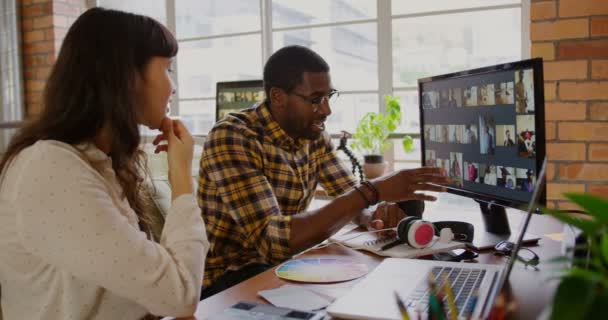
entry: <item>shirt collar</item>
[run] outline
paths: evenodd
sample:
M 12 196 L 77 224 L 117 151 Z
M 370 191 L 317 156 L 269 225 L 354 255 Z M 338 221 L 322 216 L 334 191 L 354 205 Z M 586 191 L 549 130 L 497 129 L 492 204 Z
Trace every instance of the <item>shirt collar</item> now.
M 285 131 L 274 118 L 271 113 L 268 106 L 269 102 L 266 100 L 258 106 L 256 111 L 263 127 L 265 134 L 264 133 L 265 139 L 270 139 L 270 142 L 288 151 L 296 151 L 302 148 L 305 143 L 305 139 L 295 139 L 288 135 Z
M 75 147 L 80 151 L 86 156 L 89 161 L 94 162 L 107 162 L 111 163 L 111 158 L 101 150 L 94 144 L 89 142 L 79 144 Z

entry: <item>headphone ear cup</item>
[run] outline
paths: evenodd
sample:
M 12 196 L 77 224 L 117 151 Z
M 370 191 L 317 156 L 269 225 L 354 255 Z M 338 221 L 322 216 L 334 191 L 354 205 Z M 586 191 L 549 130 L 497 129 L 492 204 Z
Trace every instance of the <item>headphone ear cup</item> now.
M 431 222 L 425 221 L 420 219 L 420 220 L 412 222 L 410 227 L 408 231 L 408 243 L 411 247 L 419 249 L 428 247 L 428 246 L 432 245 L 434 236 L 434 226 Z
M 409 246 L 408 238 L 408 234 L 410 227 L 414 221 L 420 220 L 420 218 L 415 216 L 409 216 L 404 218 L 398 223 L 397 230 L 397 237 L 402 241 L 408 244 Z

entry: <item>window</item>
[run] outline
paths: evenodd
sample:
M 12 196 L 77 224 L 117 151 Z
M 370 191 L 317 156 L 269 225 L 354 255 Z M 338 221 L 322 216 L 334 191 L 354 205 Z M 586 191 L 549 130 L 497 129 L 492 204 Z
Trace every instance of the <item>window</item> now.
M 522 23 L 527 23 L 528 19 L 522 19 L 522 0 L 394 0 L 390 1 L 362 0 L 328 0 L 324 1 L 294 0 L 98 0 L 98 5 L 149 15 L 164 23 L 176 34 L 180 47 L 175 75 L 178 86 L 178 97 L 173 101 L 172 113 L 181 117 L 194 134 L 203 135 L 209 131 L 215 120 L 215 83 L 225 81 L 261 79 L 264 62 L 273 52 L 286 45 L 298 44 L 309 47 L 323 56 L 331 66 L 333 85 L 343 93 L 332 108 L 327 127 L 331 134 L 336 134 L 343 130 L 354 132 L 357 122 L 366 112 L 382 110 L 384 106 L 383 94 L 393 94 L 401 98 L 403 121 L 396 138 L 406 134 L 419 135 L 419 123 L 417 78 L 522 59 Z M 420 151 L 405 154 L 398 144 L 388 157 L 398 168 L 419 165 Z M 419 150 L 419 140 L 415 139 L 416 150 Z

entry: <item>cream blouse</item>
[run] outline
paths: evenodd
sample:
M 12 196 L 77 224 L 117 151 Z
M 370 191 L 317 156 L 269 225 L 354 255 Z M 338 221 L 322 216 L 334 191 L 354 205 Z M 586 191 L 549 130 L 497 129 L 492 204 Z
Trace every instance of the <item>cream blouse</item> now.
M 35 143 L 18 154 L 3 175 L 0 185 L 0 269 L 1 301 L 4 319 L 138 319 L 148 313 L 158 315 L 185 316 L 193 314 L 198 302 L 204 268 L 204 261 L 209 245 L 200 211 L 193 195 L 182 195 L 173 201 L 163 229 L 160 244 L 149 240 L 138 227 L 138 218 L 125 199 L 120 198 L 121 188 L 117 181 L 108 156 L 92 145 L 75 146 L 56 141 L 47 140 Z

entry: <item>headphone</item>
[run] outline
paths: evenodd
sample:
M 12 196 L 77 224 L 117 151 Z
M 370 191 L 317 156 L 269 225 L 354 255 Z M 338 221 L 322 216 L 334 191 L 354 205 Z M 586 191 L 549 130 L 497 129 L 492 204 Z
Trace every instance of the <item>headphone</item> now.
M 472 242 L 474 234 L 474 226 L 470 223 L 459 221 L 446 221 L 430 222 L 415 216 L 409 216 L 399 221 L 397 228 L 397 237 L 400 242 L 405 243 L 414 248 L 425 248 L 433 244 L 434 236 L 438 236 L 441 243 L 447 243 L 453 240 L 468 242 Z

